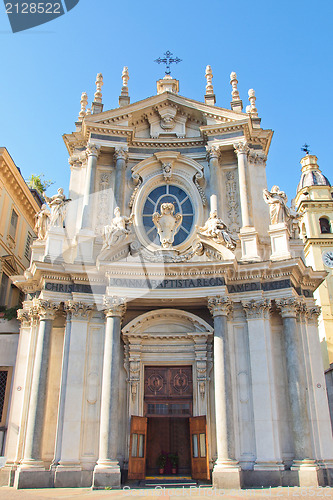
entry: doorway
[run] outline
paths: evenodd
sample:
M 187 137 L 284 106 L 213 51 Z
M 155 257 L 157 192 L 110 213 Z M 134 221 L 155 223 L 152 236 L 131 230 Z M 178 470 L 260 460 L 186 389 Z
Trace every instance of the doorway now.
M 158 458 L 160 454 L 164 454 L 168 457 L 169 454 L 178 455 L 177 475 L 191 475 L 191 469 L 190 440 L 189 418 L 165 417 L 148 417 L 147 438 L 147 475 L 156 475 L 159 473 Z M 171 474 L 171 461 L 167 458 L 165 469 L 165 475 Z

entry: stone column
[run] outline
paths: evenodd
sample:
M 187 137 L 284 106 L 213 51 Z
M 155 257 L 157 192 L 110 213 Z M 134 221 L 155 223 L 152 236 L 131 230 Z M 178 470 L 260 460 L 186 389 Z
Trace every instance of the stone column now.
M 213 145 L 211 146 L 206 146 L 207 153 L 207 157 L 209 161 L 210 179 L 210 196 L 211 202 L 210 211 L 216 210 L 219 215 L 219 209 L 220 209 L 218 201 L 221 194 L 220 191 L 220 181 L 219 164 L 219 160 L 220 150 L 218 146 Z
M 41 457 L 45 410 L 47 393 L 47 385 L 50 350 L 50 341 L 52 326 L 56 311 L 59 306 L 47 300 L 35 300 L 33 306 L 33 314 L 38 314 L 39 318 L 39 324 L 36 344 L 29 405 L 27 415 L 27 421 L 23 459 L 15 475 L 15 486 L 18 488 L 24 488 L 39 487 L 43 485 L 45 480 L 48 485 L 49 473 L 45 471 L 44 464 Z M 37 472 L 37 476 L 33 474 L 33 472 Z M 45 475 L 38 474 L 40 472 Z
M 249 149 L 246 142 L 241 142 L 233 145 L 237 155 L 238 161 L 239 192 L 240 194 L 241 209 L 242 219 L 242 227 L 246 227 L 251 226 L 250 220 L 249 205 L 249 199 L 247 183 L 246 175 L 247 169 L 247 156 Z
M 302 304 L 294 298 L 289 299 L 279 299 L 275 301 L 278 308 L 281 312 L 283 323 L 283 327 L 287 368 L 288 387 L 290 408 L 291 412 L 294 443 L 294 451 L 295 455 L 292 470 L 298 470 L 302 467 L 314 467 L 309 417 L 308 411 L 307 398 L 306 376 L 304 368 L 304 357 L 301 351 L 302 348 L 299 329 L 298 330 L 296 319 L 297 310 Z
M 213 471 L 213 485 L 218 488 L 240 488 L 240 467 L 235 459 L 234 438 L 234 422 L 232 392 L 232 386 L 230 362 L 227 315 L 232 311 L 232 304 L 229 299 L 219 296 L 208 298 L 208 307 L 214 318 L 214 373 L 215 395 L 216 440 L 217 448 L 217 459 Z
M 115 186 L 114 194 L 116 206 L 118 206 L 122 215 L 124 214 L 125 208 L 124 203 L 125 187 L 125 183 L 126 165 L 128 154 L 127 150 L 123 148 L 117 148 L 115 151 L 114 156 L 116 163 Z
M 125 299 L 115 296 L 113 297 L 104 297 L 104 304 L 106 320 L 104 350 L 101 404 L 100 429 L 99 450 L 99 458 L 94 470 L 93 487 L 99 489 L 103 489 L 108 486 L 120 488 L 121 476 L 119 463 L 117 458 L 118 448 L 119 406 L 118 402 L 119 394 L 120 360 L 120 345 L 121 321 L 126 309 Z
M 100 146 L 93 144 L 88 144 L 86 151 L 87 159 L 86 176 L 84 192 L 83 198 L 82 217 L 82 229 L 92 228 L 93 220 L 93 198 L 95 182 L 96 170 L 97 162 Z
M 55 487 L 79 487 L 82 483 L 82 468 L 80 462 L 81 427 L 85 374 L 85 364 L 89 316 L 92 306 L 70 300 L 65 303 L 65 309 L 70 317 L 67 318 L 66 333 L 64 341 L 62 375 L 59 410 L 57 444 L 58 464 L 55 474 Z
M 276 388 L 275 390 L 274 375 L 272 370 L 273 362 L 273 350 L 269 317 L 270 301 L 266 299 L 260 300 L 243 301 L 243 305 L 247 319 L 252 385 L 253 406 L 256 449 L 256 462 L 254 466 L 254 471 L 260 471 L 261 476 L 267 471 L 266 480 L 272 486 L 277 486 L 281 484 L 280 470 L 284 469 L 282 462 L 277 422 L 278 418 L 277 411 Z

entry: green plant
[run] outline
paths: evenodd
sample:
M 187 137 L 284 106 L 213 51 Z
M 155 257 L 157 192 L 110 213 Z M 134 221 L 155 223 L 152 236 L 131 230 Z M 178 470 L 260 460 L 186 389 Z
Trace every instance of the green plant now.
M 9 321 L 17 317 L 17 311 L 19 308 L 19 306 L 11 307 L 13 308 L 8 308 L 5 306 L 0 306 L 0 313 L 4 313 L 3 316 L 3 318 Z
M 157 466 L 161 469 L 165 467 L 166 463 L 166 461 L 167 457 L 165 453 L 161 453 L 158 457 L 157 460 Z
M 41 179 L 45 176 L 44 175 L 43 173 L 38 175 L 32 174 L 31 175 L 27 181 L 27 184 L 30 189 L 35 189 L 42 196 L 43 194 L 50 185 L 54 184 L 54 181 L 50 180 L 43 180 Z
M 178 454 L 174 454 L 170 453 L 169 455 L 168 453 L 168 457 L 170 461 L 172 466 L 175 467 L 177 466 L 179 459 Z

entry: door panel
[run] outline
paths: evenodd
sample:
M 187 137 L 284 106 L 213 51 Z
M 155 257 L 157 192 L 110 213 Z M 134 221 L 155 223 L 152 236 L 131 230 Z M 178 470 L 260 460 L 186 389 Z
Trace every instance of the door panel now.
M 191 455 L 191 459 L 192 479 L 200 479 L 209 480 L 210 478 L 209 468 L 208 449 L 207 433 L 206 416 L 200 416 L 198 417 L 190 417 L 190 433 Z
M 146 453 L 147 431 L 147 418 L 145 417 L 132 416 L 131 419 L 130 445 L 129 454 L 128 479 L 144 479 L 146 470 Z

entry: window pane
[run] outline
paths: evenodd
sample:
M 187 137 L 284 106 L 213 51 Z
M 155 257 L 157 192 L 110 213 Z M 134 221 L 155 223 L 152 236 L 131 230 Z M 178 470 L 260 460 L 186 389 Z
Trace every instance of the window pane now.
M 139 437 L 139 449 L 138 456 L 139 458 L 143 458 L 144 456 L 144 435 L 140 434 Z
M 137 450 L 138 438 L 138 434 L 132 434 L 132 451 L 131 456 L 133 457 L 137 457 Z
M 198 458 L 198 436 L 197 434 L 193 434 L 192 436 L 193 452 L 193 458 Z
M 17 224 L 18 220 L 18 216 L 17 214 L 13 209 L 12 213 L 10 226 L 9 233 L 12 238 L 15 239 Z
M 202 457 L 206 457 L 206 435 L 203 433 L 199 435 L 200 445 L 200 456 Z
M 9 277 L 4 273 L 3 272 L 2 276 L 0 292 L 0 305 L 5 306 L 7 305 L 6 302 L 7 291 L 8 287 Z
M 0 372 L 0 422 L 1 422 L 3 415 L 4 405 L 6 392 L 6 388 L 8 375 L 8 371 L 7 370 L 3 370 L 1 371 Z

